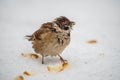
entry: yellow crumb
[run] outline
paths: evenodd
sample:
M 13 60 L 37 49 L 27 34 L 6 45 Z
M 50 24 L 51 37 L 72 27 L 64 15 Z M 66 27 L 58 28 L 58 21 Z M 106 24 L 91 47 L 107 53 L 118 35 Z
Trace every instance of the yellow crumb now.
M 88 43 L 90 44 L 94 44 L 98 42 L 95 40 L 89 40 Z
M 37 59 L 40 57 L 36 54 L 34 53 L 24 54 L 26 53 L 21 53 L 22 56 L 25 57 Z
M 24 71 L 23 74 L 27 76 L 33 76 L 37 74 L 39 72 L 35 71 L 29 71 L 31 72 L 27 71 Z
M 69 64 L 67 63 L 63 63 L 65 64 L 59 64 L 52 66 L 48 65 L 50 66 L 47 66 L 48 71 L 58 72 L 62 71 L 66 68 L 67 68 Z
M 24 78 L 21 74 L 20 76 L 18 76 L 14 79 L 17 80 L 24 80 Z
M 24 71 L 23 74 L 28 76 L 32 76 L 31 75 L 28 71 Z
M 30 54 L 31 58 L 35 58 L 36 59 L 40 57 L 36 54 Z

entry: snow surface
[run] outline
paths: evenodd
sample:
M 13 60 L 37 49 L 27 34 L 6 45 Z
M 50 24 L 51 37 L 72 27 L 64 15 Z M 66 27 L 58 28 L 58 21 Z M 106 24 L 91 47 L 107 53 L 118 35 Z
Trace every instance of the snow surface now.
M 120 80 L 120 25 L 120 0 L 0 0 L 0 80 L 14 80 L 15 76 L 22 75 L 23 71 L 28 70 L 34 70 L 38 72 L 36 75 L 28 77 L 29 76 L 25 76 L 25 80 Z M 51 21 L 55 18 L 62 15 L 67 17 L 71 20 L 75 21 L 76 23 L 75 27 L 73 29 L 71 36 L 71 43 L 65 50 L 62 55 L 63 57 L 69 61 L 70 66 L 63 71 L 58 73 L 54 72 L 50 72 L 46 69 L 48 65 L 56 64 L 59 62 L 59 58 L 57 57 L 52 58 L 48 57 L 45 60 L 46 64 L 42 65 L 41 63 L 41 59 L 33 59 L 25 58 L 21 57 L 21 53 L 29 53 L 34 52 L 32 48 L 31 47 L 31 43 L 27 41 L 24 37 L 26 35 L 31 34 L 40 27 L 41 24 L 45 22 Z M 97 44 L 88 44 L 87 41 L 91 40 L 93 39 L 97 40 Z

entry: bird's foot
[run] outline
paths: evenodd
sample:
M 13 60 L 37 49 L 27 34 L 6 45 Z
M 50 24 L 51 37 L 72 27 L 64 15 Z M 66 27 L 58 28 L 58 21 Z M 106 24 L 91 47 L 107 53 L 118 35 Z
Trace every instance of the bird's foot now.
M 63 59 L 59 54 L 58 56 L 60 57 L 60 61 L 64 63 L 63 64 L 69 63 L 68 62 L 68 61 Z

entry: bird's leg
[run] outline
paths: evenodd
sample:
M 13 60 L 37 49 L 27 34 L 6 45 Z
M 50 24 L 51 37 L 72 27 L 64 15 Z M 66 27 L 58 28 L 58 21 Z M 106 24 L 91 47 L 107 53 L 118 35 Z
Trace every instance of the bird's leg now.
M 66 59 L 65 61 L 58 53 L 58 57 L 59 56 L 61 61 L 65 64 L 66 63 L 68 63 Z
M 42 64 L 44 64 L 44 56 L 42 56 Z

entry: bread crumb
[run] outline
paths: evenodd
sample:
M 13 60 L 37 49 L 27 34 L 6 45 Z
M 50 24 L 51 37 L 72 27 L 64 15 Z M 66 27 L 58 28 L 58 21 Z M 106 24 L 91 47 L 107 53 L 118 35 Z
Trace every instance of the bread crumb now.
M 36 59 L 40 57 L 36 54 L 30 54 L 31 58 L 35 58 Z
M 51 71 L 51 66 L 47 66 L 48 71 Z
M 63 69 L 64 68 L 67 68 L 69 64 L 67 63 L 66 63 L 62 64 Z
M 31 75 L 28 71 L 24 71 L 23 74 L 28 76 L 32 76 Z
M 48 68 L 48 71 L 53 71 L 58 72 L 62 70 L 62 65 L 53 65 L 55 66 L 50 66 L 46 67 Z
M 40 57 L 36 54 L 34 53 L 24 54 L 26 53 L 21 53 L 21 54 L 23 57 L 27 57 L 37 59 Z
M 36 71 L 32 71 L 28 72 L 29 71 L 24 71 L 23 74 L 27 76 L 33 76 L 37 74 L 38 73 L 37 70 Z
M 64 70 L 64 69 L 68 67 L 69 64 L 67 63 L 63 63 L 65 64 L 59 64 L 52 66 L 48 65 L 50 66 L 47 66 L 48 71 L 56 72 L 60 72 Z
M 98 42 L 95 40 L 89 40 L 88 43 L 90 44 L 94 44 Z
M 17 77 L 16 76 L 15 80 L 24 80 L 24 77 L 21 75 Z

